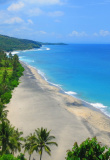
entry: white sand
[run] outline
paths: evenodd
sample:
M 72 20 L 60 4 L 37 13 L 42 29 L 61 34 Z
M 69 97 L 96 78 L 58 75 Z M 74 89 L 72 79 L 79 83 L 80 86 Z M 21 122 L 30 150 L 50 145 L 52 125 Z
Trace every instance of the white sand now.
M 97 136 L 98 140 L 104 144 L 109 145 L 110 143 L 110 119 L 105 116 L 100 112 L 92 110 L 89 108 L 82 106 L 82 102 L 70 96 L 65 94 L 59 93 L 59 89 L 55 87 L 50 85 L 38 74 L 36 70 L 29 66 L 24 65 L 25 67 L 24 76 L 22 76 L 20 80 L 21 82 L 19 86 L 13 91 L 13 96 L 10 102 L 7 106 L 9 111 L 8 117 L 12 125 L 24 132 L 24 136 L 26 136 L 33 132 L 36 129 L 42 127 L 46 128 L 52 132 L 50 133 L 56 137 L 56 142 L 58 143 L 58 147 L 52 147 L 52 155 L 50 158 L 47 154 L 43 153 L 43 160 L 64 160 L 66 155 L 66 150 L 71 149 L 75 141 L 80 143 L 89 137 Z M 32 157 L 39 159 L 38 153 L 34 153 Z M 28 157 L 28 154 L 25 155 Z

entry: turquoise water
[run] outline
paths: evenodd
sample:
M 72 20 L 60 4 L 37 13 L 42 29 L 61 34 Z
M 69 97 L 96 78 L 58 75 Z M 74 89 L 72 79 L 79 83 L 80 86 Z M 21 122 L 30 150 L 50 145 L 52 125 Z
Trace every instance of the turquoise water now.
M 61 87 L 65 92 L 71 95 L 73 95 L 91 104 L 95 107 L 100 109 L 105 113 L 109 115 L 110 115 L 110 45 L 104 44 L 86 44 L 70 44 L 68 45 L 52 45 L 44 46 L 41 48 L 28 51 L 20 51 L 18 55 L 19 55 L 20 59 L 21 60 L 38 69 L 40 74 L 45 77 L 46 80 Z

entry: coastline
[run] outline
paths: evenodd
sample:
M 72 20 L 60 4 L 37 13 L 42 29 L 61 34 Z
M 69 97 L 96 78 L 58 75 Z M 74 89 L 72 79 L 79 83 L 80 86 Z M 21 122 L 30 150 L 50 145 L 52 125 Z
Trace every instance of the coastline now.
M 101 110 L 94 107 L 92 105 L 85 101 L 81 99 L 77 98 L 74 96 L 72 96 L 64 92 L 59 86 L 55 85 L 50 82 L 49 82 L 41 75 L 37 69 L 29 65 L 28 64 L 21 61 L 21 64 L 26 65 L 27 65 L 38 80 L 46 86 L 44 87 L 54 92 L 59 96 L 60 96 L 65 99 L 65 101 L 63 105 L 63 107 L 69 111 L 70 112 L 80 117 L 85 119 L 86 120 L 92 125 L 95 127 L 104 131 L 110 131 L 110 127 L 108 130 L 106 127 L 107 126 L 101 126 L 101 123 L 98 123 L 98 118 L 110 120 L 110 117 L 103 113 Z M 99 115 L 99 116 L 97 119 L 96 113 L 100 114 Z M 76 106 L 81 106 L 78 108 L 76 108 Z M 66 106 L 65 104 L 66 101 Z M 94 115 L 95 113 L 95 117 Z
M 47 127 L 48 129 L 52 129 L 52 134 L 55 135 L 59 147 L 54 149 L 56 152 L 51 154 L 54 156 L 50 157 L 54 160 L 58 159 L 63 160 L 66 155 L 66 150 L 71 148 L 75 141 L 79 141 L 77 142 L 80 143 L 84 140 L 89 137 L 97 136 L 98 140 L 105 144 L 109 146 L 110 142 L 110 136 L 109 138 L 110 128 L 110 119 L 102 113 L 100 110 L 92 108 L 91 106 L 84 106 L 81 100 L 66 94 L 61 93 L 59 88 L 51 85 L 40 76 L 37 70 L 30 66 L 21 62 L 25 69 L 24 76 L 21 77 L 21 82 L 19 86 L 14 90 L 13 95 L 11 102 L 7 105 L 9 112 L 8 117 L 11 123 L 16 127 L 23 131 L 25 136 L 29 135 L 35 129 L 39 127 Z

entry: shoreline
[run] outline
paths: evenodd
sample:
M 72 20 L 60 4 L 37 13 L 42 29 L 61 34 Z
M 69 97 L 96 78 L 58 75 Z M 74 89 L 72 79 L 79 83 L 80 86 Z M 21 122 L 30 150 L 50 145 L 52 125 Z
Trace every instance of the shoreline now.
M 81 102 L 81 104 L 85 107 L 89 108 L 91 110 L 96 111 L 100 113 L 106 117 L 110 119 L 110 116 L 105 113 L 100 109 L 96 107 L 95 107 L 88 102 L 84 100 L 79 98 L 80 97 L 75 97 L 75 95 L 68 94 L 67 92 L 66 92 L 58 85 L 48 81 L 45 77 L 46 76 L 41 75 L 43 74 L 38 71 L 41 71 L 36 68 L 32 66 L 27 63 L 20 60 L 21 63 L 28 66 L 30 69 L 34 69 L 40 77 L 42 79 L 46 82 L 48 83 L 48 85 L 58 88 L 58 92 L 64 95 L 67 95 L 76 99 Z
M 58 144 L 58 148 L 52 148 L 52 156 L 50 157 L 44 153 L 44 159 L 54 160 L 58 159 L 63 160 L 65 159 L 67 149 L 71 149 L 76 140 L 79 144 L 87 138 L 97 136 L 98 141 L 102 142 L 102 144 L 110 146 L 110 119 L 97 110 L 97 111 L 92 110 L 83 105 L 81 101 L 69 95 L 64 94 L 59 92 L 59 88 L 51 85 L 42 78 L 37 71 L 37 70 L 30 66 L 21 62 L 25 69 L 24 74 L 20 79 L 20 83 L 18 87 L 13 91 L 13 95 L 11 100 L 7 107 L 8 111 L 9 109 L 8 118 L 13 126 L 24 132 L 24 136 L 26 136 L 33 132 L 36 129 L 42 127 L 46 128 L 51 131 L 51 134 L 55 136 Z M 36 157 L 36 154 L 33 154 L 34 158 Z
M 66 92 L 61 89 L 63 88 L 59 88 L 61 87 L 55 85 L 50 82 L 49 82 L 40 74 L 39 73 L 37 69 L 36 68 L 29 65 L 23 62 L 21 62 L 25 65 L 30 68 L 30 69 L 35 76 L 37 80 L 38 78 L 40 82 L 46 85 L 44 86 L 47 87 L 49 89 L 54 91 L 55 93 L 56 94 L 63 97 L 64 99 L 65 97 L 68 102 L 67 104 L 68 106 L 72 106 L 74 107 L 75 104 L 76 103 L 79 107 L 80 105 L 80 109 L 78 108 L 77 112 L 74 109 L 75 108 L 70 107 L 71 108 L 67 108 L 67 106 L 65 106 L 66 109 L 73 114 L 74 114 L 81 117 L 82 118 L 83 118 L 88 121 L 88 122 L 96 127 L 96 128 L 104 130 L 105 132 L 105 130 L 108 131 L 110 131 L 110 130 L 107 129 L 107 130 L 105 128 L 106 128 L 105 125 L 103 129 L 103 127 L 100 128 L 100 126 L 99 128 L 100 124 L 96 126 L 97 125 L 93 124 L 93 121 L 95 121 L 91 119 L 90 121 L 89 118 L 91 116 L 93 116 L 94 117 L 93 119 L 95 118 L 94 116 L 95 112 L 99 113 L 100 114 L 100 118 L 101 118 L 105 119 L 102 117 L 108 118 L 106 119 L 110 119 L 110 117 L 103 113 L 101 110 L 94 107 L 87 102 L 81 99 L 79 99 L 75 97 L 65 93 Z M 83 113 L 81 116 L 81 114 L 83 111 L 84 109 L 84 112 L 88 112 L 84 115 Z M 75 101 L 75 103 L 74 102 L 72 105 L 72 101 Z

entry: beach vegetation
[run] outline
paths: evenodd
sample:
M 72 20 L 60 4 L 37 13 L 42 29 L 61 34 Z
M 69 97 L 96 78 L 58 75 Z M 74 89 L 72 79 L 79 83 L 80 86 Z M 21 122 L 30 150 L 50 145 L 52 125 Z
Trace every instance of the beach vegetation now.
M 31 159 L 31 156 L 34 151 L 35 151 L 40 154 L 40 160 L 42 159 L 43 150 L 45 150 L 50 156 L 51 154 L 51 150 L 49 146 L 51 145 L 55 145 L 58 146 L 56 142 L 55 142 L 50 141 L 56 137 L 50 135 L 50 131 L 46 131 L 48 130 L 43 128 L 39 129 L 39 128 L 32 134 L 31 134 L 25 138 L 22 137 L 23 133 L 24 132 L 21 132 L 10 124 L 10 122 L 7 118 L 7 115 L 8 111 L 6 107 L 6 104 L 9 103 L 12 96 L 12 92 L 14 88 L 18 86 L 19 82 L 19 79 L 23 74 L 24 69 L 20 63 L 17 55 L 12 55 L 10 52 L 8 56 L 4 51 L 0 50 L 0 160 L 26 160 L 23 153 L 19 154 L 17 158 L 15 157 L 14 156 L 15 153 L 20 153 L 22 148 L 24 147 L 25 154 L 26 150 L 29 154 L 29 160 Z
M 7 118 L 7 115 L 8 111 L 6 107 L 6 104 L 9 103 L 12 96 L 12 91 L 19 83 L 19 79 L 23 73 L 24 69 L 21 65 L 19 61 L 19 59 L 17 55 L 15 55 L 13 56 L 10 52 L 9 56 L 3 51 L 0 50 L 0 157 L 1 155 L 0 160 L 18 160 L 18 158 L 16 158 L 13 156 L 16 152 L 20 152 L 22 147 L 22 143 L 24 140 L 24 138 L 22 136 L 23 132 L 19 132 L 17 128 L 16 130 L 14 126 L 13 128 L 12 126 Z
M 26 142 L 24 146 L 25 147 L 25 151 L 28 151 L 29 155 L 29 160 L 30 160 L 31 156 L 31 155 L 35 150 L 38 154 L 39 152 L 40 158 L 40 160 L 42 159 L 43 151 L 43 150 L 49 155 L 51 155 L 51 150 L 49 146 L 53 145 L 58 146 L 58 144 L 56 142 L 50 141 L 56 138 L 55 137 L 51 135 L 50 136 L 50 131 L 46 131 L 48 130 L 42 127 L 40 129 L 39 127 L 36 131 L 35 129 L 35 132 L 26 138 Z
M 0 138 L 1 152 L 0 150 L 1 155 L 6 154 L 12 154 L 14 155 L 17 151 L 20 152 L 21 150 L 23 140 L 24 140 L 22 136 L 23 132 L 19 132 L 17 128 L 16 130 L 15 127 L 12 127 L 9 122 L 2 120 L 1 119 L 0 130 Z
M 3 154 L 0 158 L 0 160 L 22 160 L 20 159 L 15 157 L 11 154 Z
M 26 159 L 23 153 L 19 153 L 21 154 L 17 156 L 17 159 L 22 160 L 26 160 Z
M 31 156 L 34 151 L 34 148 L 33 147 L 35 143 L 36 139 L 36 138 L 35 134 L 32 134 L 32 133 L 24 139 L 25 145 L 24 143 L 23 149 L 24 147 L 24 152 L 28 152 L 29 156 L 29 160 L 31 160 Z
M 1 63 L 0 68 L 0 101 L 4 104 L 10 103 L 9 102 L 12 96 L 12 91 L 19 83 L 19 78 L 22 76 L 24 69 L 21 65 L 19 61 L 19 59 L 17 55 L 14 55 L 14 56 L 10 53 L 8 57 L 4 51 L 0 51 L 0 65 Z
M 43 150 L 49 155 L 51 155 L 51 150 L 49 146 L 53 145 L 58 146 L 58 144 L 56 142 L 50 141 L 56 138 L 55 137 L 51 135 L 50 136 L 50 131 L 46 131 L 48 130 L 42 127 L 40 129 L 39 127 L 36 131 L 35 129 L 36 140 L 35 143 L 33 147 L 35 151 L 39 153 L 40 157 L 40 160 L 42 159 Z
M 68 150 L 67 153 L 67 155 L 66 160 L 108 160 L 110 157 L 110 148 L 109 148 L 106 146 L 102 146 L 100 142 L 97 141 L 96 137 L 95 137 L 91 139 L 89 138 L 88 138 L 78 146 L 77 142 L 75 142 L 73 147 L 72 150 Z

